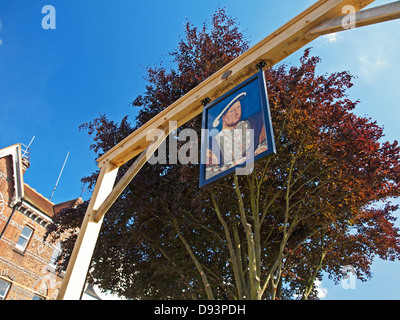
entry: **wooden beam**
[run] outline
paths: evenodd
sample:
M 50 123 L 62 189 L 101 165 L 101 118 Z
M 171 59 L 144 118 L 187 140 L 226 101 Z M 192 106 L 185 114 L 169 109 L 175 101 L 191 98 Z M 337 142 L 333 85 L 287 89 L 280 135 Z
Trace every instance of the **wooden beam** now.
M 101 205 L 111 191 L 115 181 L 118 168 L 109 162 L 103 164 L 98 178 L 78 236 L 66 271 L 63 280 L 57 300 L 79 300 L 85 284 L 86 275 L 90 265 L 91 260 L 100 229 L 102 225 L 102 221 L 94 222 L 94 213 Z
M 162 130 L 163 134 L 158 136 L 156 141 L 153 141 L 139 156 L 124 175 L 118 182 L 111 192 L 103 202 L 101 206 L 95 211 L 94 216 L 94 221 L 99 222 L 124 190 L 148 160 L 151 155 L 155 152 L 172 130 L 169 128 L 171 130 L 166 129 Z
M 203 108 L 201 101 L 207 97 L 214 100 L 230 90 L 257 71 L 254 66 L 259 62 L 263 60 L 267 63 L 267 67 L 271 67 L 319 36 L 309 32 L 325 21 L 342 15 L 343 6 L 352 5 L 357 12 L 375 0 L 319 0 L 313 5 L 240 56 L 214 74 L 134 132 L 96 161 L 101 162 L 107 160 L 119 167 L 146 149 L 149 143 L 145 138 L 149 130 L 161 127 L 165 127 L 168 121 L 177 121 L 179 127 L 202 112 Z M 230 76 L 226 79 L 221 78 L 227 71 L 231 71 Z
M 127 185 L 140 169 L 147 159 L 145 153 L 140 156 L 117 185 L 113 188 L 119 167 L 141 153 L 147 148 L 152 154 L 159 145 L 155 144 L 148 147 L 151 142 L 148 138 L 148 134 L 154 129 L 164 128 L 165 132 L 172 132 L 169 126 L 171 121 L 176 121 L 179 127 L 202 112 L 203 108 L 201 101 L 207 97 L 214 100 L 231 89 L 256 72 L 255 65 L 261 61 L 265 61 L 268 67 L 272 66 L 315 39 L 319 36 L 309 32 L 325 21 L 341 15 L 343 6 L 351 5 L 358 11 L 375 0 L 319 0 L 315 4 L 274 32 L 263 40 L 220 70 L 156 116 L 98 159 L 98 165 L 101 169 L 77 240 L 66 271 L 58 299 L 62 300 L 79 299 L 84 286 L 87 272 L 102 223 L 104 214 Z
M 331 33 L 338 32 L 349 29 L 347 24 L 349 21 L 355 24 L 350 28 L 357 28 L 374 24 L 392 20 L 400 18 L 400 1 L 395 2 L 391 3 L 360 11 L 354 13 L 354 17 L 350 18 L 350 15 L 345 15 L 327 20 L 309 32 L 314 36 L 316 35 L 319 36 Z M 355 21 L 351 21 L 352 18 Z

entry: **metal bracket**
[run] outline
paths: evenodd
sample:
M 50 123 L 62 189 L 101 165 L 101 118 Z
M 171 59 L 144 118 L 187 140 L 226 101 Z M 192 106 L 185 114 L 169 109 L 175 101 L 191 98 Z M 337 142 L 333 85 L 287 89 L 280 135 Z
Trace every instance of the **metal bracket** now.
M 201 102 L 203 105 L 204 106 L 205 106 L 212 101 L 211 100 L 209 97 L 204 98 L 206 99 L 201 100 Z
M 257 65 L 256 63 L 255 68 L 258 70 L 260 70 L 267 66 L 267 63 L 263 60 L 261 60 Z
M 232 72 L 232 70 L 227 70 L 221 77 L 222 80 L 224 80 L 228 79 L 229 75 L 230 76 Z

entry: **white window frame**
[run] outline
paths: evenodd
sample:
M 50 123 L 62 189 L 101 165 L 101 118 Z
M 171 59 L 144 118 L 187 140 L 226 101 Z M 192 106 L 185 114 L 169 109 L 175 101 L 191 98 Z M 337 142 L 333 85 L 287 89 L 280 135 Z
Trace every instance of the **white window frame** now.
M 25 251 L 28 245 L 30 240 L 32 237 L 34 230 L 33 228 L 27 225 L 26 225 L 22 231 L 20 236 L 17 242 L 16 247 L 18 250 Z M 30 229 L 31 232 L 30 233 L 28 237 L 27 238 L 24 234 L 23 236 L 23 231 L 26 229 Z M 25 240 L 25 242 L 23 246 L 19 245 L 18 242 L 19 242 L 21 238 Z
M 55 247 L 53 251 L 49 262 L 49 266 L 53 268 L 57 268 L 57 264 L 55 263 L 58 257 L 61 253 L 62 249 L 61 248 L 61 244 L 62 243 L 58 242 Z M 56 252 L 57 254 L 57 255 L 53 260 L 53 255 L 54 257 Z
M 11 288 L 12 283 L 3 279 L 0 278 L 0 282 L 3 282 L 7 284 L 8 285 L 4 293 L 5 294 L 1 294 L 0 292 L 0 302 L 1 300 L 5 300 L 5 299 L 8 293 L 10 288 Z

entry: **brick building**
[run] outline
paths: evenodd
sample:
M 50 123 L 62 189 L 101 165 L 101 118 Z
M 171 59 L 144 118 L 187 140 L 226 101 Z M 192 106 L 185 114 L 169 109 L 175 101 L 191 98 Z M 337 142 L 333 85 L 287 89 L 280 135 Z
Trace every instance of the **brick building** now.
M 55 261 L 60 251 L 60 245 L 43 241 L 47 225 L 52 222 L 54 214 L 67 207 L 74 207 L 83 201 L 79 198 L 59 204 L 55 204 L 40 194 L 30 186 L 24 182 L 23 176 L 29 165 L 29 149 L 22 150 L 21 145 L 17 144 L 0 150 L 0 300 L 29 300 L 56 299 L 62 280 L 62 274 L 56 272 Z

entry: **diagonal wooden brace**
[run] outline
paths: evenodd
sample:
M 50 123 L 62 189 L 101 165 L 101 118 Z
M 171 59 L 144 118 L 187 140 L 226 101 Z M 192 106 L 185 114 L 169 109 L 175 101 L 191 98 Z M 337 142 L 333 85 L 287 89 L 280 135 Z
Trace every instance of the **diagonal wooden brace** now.
M 83 288 L 85 283 L 85 276 L 90 264 L 94 249 L 100 230 L 104 216 L 107 211 L 143 166 L 151 155 L 155 152 L 171 131 L 176 129 L 176 127 L 170 127 L 161 131 L 166 134 L 158 136 L 157 140 L 150 144 L 146 150 L 142 152 L 133 164 L 117 184 L 113 187 L 115 182 L 117 173 L 119 168 L 109 161 L 103 163 L 93 194 L 85 215 L 77 241 L 70 259 L 58 297 L 59 300 L 79 300 Z
M 147 161 L 149 157 L 153 154 L 164 141 L 167 136 L 168 136 L 169 132 L 165 130 L 162 131 L 166 134 L 162 136 L 158 136 L 157 140 L 152 143 L 142 152 L 124 175 L 119 181 L 116 185 L 111 192 L 103 202 L 101 206 L 95 212 L 94 217 L 94 221 L 97 222 L 101 220 L 105 214 L 132 180 L 140 170 Z

